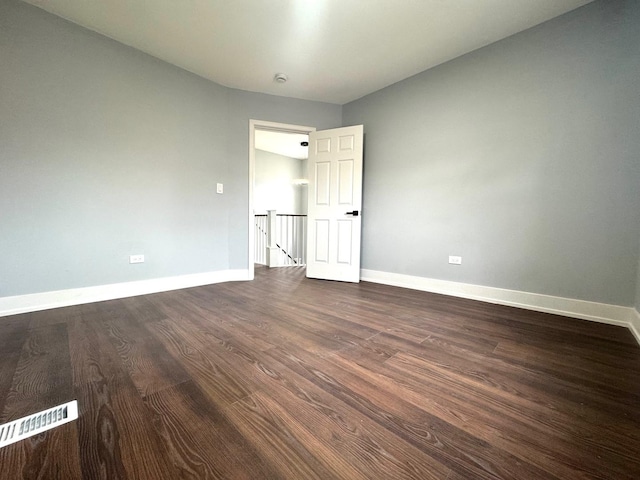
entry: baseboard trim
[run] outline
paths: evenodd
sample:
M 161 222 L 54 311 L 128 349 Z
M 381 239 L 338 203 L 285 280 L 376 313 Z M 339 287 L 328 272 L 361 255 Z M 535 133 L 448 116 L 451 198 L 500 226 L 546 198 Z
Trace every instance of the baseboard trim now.
M 629 327 L 632 333 L 640 345 L 640 313 L 637 309 L 633 309 L 633 314 L 631 322 L 630 327 Z
M 464 298 L 593 321 L 628 327 L 640 345 L 640 312 L 634 308 L 498 288 L 372 270 L 362 269 L 360 280 Z M 249 269 L 236 269 L 194 274 L 80 288 L 6 297 L 0 297 L 0 317 L 88 303 L 155 293 L 225 282 L 250 280 Z
M 640 314 L 634 308 L 547 295 L 469 284 L 394 273 L 363 269 L 361 273 L 361 280 L 366 281 L 470 299 L 559 315 L 621 326 L 629 328 L 640 345 Z
M 54 291 L 7 297 L 0 297 L 0 317 L 55 308 L 155 293 L 225 282 L 249 280 L 249 269 L 239 269 L 237 270 L 227 270 L 145 280 Z

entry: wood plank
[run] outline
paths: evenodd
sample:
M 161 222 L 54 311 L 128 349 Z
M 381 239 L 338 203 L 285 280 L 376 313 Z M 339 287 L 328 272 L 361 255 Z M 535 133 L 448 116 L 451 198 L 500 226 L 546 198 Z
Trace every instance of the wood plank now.
M 21 327 L 2 341 L 9 350 L 16 352 L 17 343 L 26 334 L 15 369 L 10 390 L 6 393 L 1 423 L 17 419 L 72 400 L 71 369 L 66 325 L 57 322 L 25 332 Z M 8 446 L 0 451 L 0 464 L 3 478 L 80 478 L 80 471 L 76 424 L 71 423 L 34 436 Z M 10 358 L 15 357 L 15 353 L 6 356 Z
M 53 324 L 55 325 L 30 330 L 21 350 L 20 357 L 16 366 L 9 392 L 7 393 L 1 418 L 2 423 L 20 418 L 72 400 L 71 373 L 67 328 L 66 324 Z
M 29 319 L 29 328 L 32 329 L 40 328 L 60 324 L 69 324 L 77 320 L 81 314 L 81 306 L 71 306 L 69 307 L 64 307 L 30 313 L 25 316 Z
M 449 469 L 406 442 L 396 436 L 392 435 L 383 427 L 302 377 L 294 374 L 286 367 L 270 357 L 264 356 L 261 360 L 265 365 L 261 370 L 271 374 L 261 376 L 262 386 L 260 393 L 275 401 L 289 412 L 296 412 L 295 415 L 316 439 L 324 445 L 330 445 L 347 459 L 349 464 L 356 466 L 367 477 L 433 479 L 439 479 L 448 476 Z
M 437 416 L 475 436 L 540 468 L 561 478 L 578 478 L 603 471 L 601 459 L 607 458 L 607 470 L 613 478 L 620 474 L 615 465 L 625 464 L 623 471 L 638 462 L 629 451 L 612 454 L 606 443 L 615 443 L 628 440 L 621 436 L 602 435 L 595 442 L 584 435 L 589 429 L 588 424 L 575 425 L 570 416 L 559 413 L 553 404 L 536 404 L 521 396 L 517 388 L 507 388 L 502 384 L 491 386 L 462 377 L 435 364 L 399 354 L 373 371 L 336 359 L 338 363 L 349 367 L 354 373 L 383 388 L 390 383 L 402 398 L 416 406 Z M 567 438 L 584 440 L 567 442 Z M 401 382 L 393 379 L 402 378 Z
M 142 396 L 152 393 L 188 380 L 189 376 L 181 364 L 172 357 L 148 329 L 148 323 L 138 323 L 132 315 L 118 302 L 103 302 L 98 304 L 98 309 L 101 314 L 103 326 L 108 333 L 110 342 L 115 348 L 131 379 Z
M 399 351 L 391 346 L 382 345 L 373 341 L 375 335 L 369 339 L 357 341 L 351 346 L 332 352 L 319 352 L 320 356 L 339 354 L 345 358 L 351 358 L 354 362 L 372 363 L 376 364 L 385 362 Z
M 123 307 L 135 318 L 137 323 L 145 323 L 155 321 L 159 321 L 167 317 L 155 303 L 151 300 L 155 297 L 151 295 L 148 296 L 140 296 L 125 298 L 120 301 Z
M 385 391 L 337 365 L 331 363 L 332 356 L 326 361 L 321 361 L 317 356 L 301 350 L 293 352 L 276 348 L 267 353 L 299 374 L 383 426 L 396 435 L 436 459 L 449 468 L 476 478 L 557 478 L 509 454 L 476 437 L 472 436 L 435 416 L 415 407 L 389 390 Z
M 537 392 L 546 392 L 571 401 L 574 406 L 585 405 L 585 399 L 589 398 L 589 404 L 597 411 L 602 414 L 613 411 L 624 415 L 626 419 L 640 420 L 640 413 L 635 407 L 637 394 L 633 391 L 620 393 L 614 384 L 609 389 L 592 381 L 575 383 L 570 369 L 559 371 L 555 376 L 523 367 L 517 364 L 511 364 L 490 355 L 483 355 L 449 346 L 443 348 L 442 344 L 430 343 L 429 339 L 419 346 L 389 334 L 380 334 L 372 339 L 373 342 L 393 347 L 420 358 L 449 366 L 459 370 L 468 370 L 468 375 L 485 378 L 487 383 L 496 382 L 495 375 L 504 376 L 511 381 L 520 382 L 534 386 Z M 572 414 L 580 414 L 575 409 Z
M 340 478 L 335 471 L 331 470 L 317 457 L 312 444 L 305 443 L 301 437 L 301 426 L 292 420 L 279 409 L 272 409 L 272 404 L 264 402 L 262 396 L 255 394 L 235 403 L 226 410 L 227 415 L 235 426 L 257 451 L 263 452 L 263 456 L 278 473 L 278 478 L 295 480 L 300 479 L 314 479 L 321 480 L 331 478 Z
M 154 332 L 165 347 L 175 358 L 179 359 L 192 378 L 197 379 L 198 384 L 206 393 L 214 404 L 223 407 L 248 396 L 257 389 L 254 382 L 237 366 L 217 355 L 212 347 L 211 340 L 187 327 L 172 320 L 165 320 L 155 324 Z
M 161 433 L 170 455 L 180 472 L 180 478 L 190 478 L 195 480 L 213 478 L 246 479 L 277 478 L 276 474 L 216 406 L 211 404 L 209 400 L 193 382 L 189 381 L 148 396 L 144 400 L 154 413 L 154 424 Z
M 552 375 L 557 375 L 564 371 L 570 371 L 575 382 L 595 382 L 602 385 L 610 386 L 610 378 L 616 378 L 615 388 L 624 391 L 632 391 L 640 382 L 640 359 L 634 362 L 618 362 L 614 364 L 602 360 L 591 353 L 587 354 L 579 351 L 569 352 L 560 352 L 546 348 L 509 341 L 500 341 L 493 352 L 493 356 L 507 361 L 511 364 L 516 364 L 542 372 L 546 372 Z M 602 374 L 594 378 L 594 370 Z
M 300 319 L 286 309 L 279 309 L 273 305 L 257 301 L 235 300 L 230 296 L 228 309 L 233 309 L 232 304 L 236 304 L 236 308 L 242 307 L 242 311 L 249 314 L 247 321 L 251 323 L 257 320 L 262 328 L 267 324 L 270 335 L 274 344 L 279 344 L 283 342 L 290 342 L 303 345 L 308 349 L 318 352 L 319 351 L 336 350 L 353 345 L 358 338 L 344 331 L 328 330 L 323 330 L 304 322 L 296 321 Z
M 181 478 L 167 447 L 162 438 L 154 428 L 153 417 L 144 404 L 142 398 L 129 378 L 118 377 L 85 383 L 75 388 L 81 415 L 78 420 L 79 440 L 82 450 L 82 471 L 85 478 L 99 478 L 110 479 L 114 478 L 159 479 L 176 479 Z
M 51 430 L 10 445 L 0 450 L 0 477 L 7 480 L 60 479 L 77 479 L 82 478 L 80 463 L 81 454 L 79 448 L 76 423 L 68 423 Z
M 326 423 L 311 412 L 304 405 L 292 398 L 288 392 L 280 390 L 274 398 L 263 392 L 258 392 L 252 395 L 255 404 L 261 405 L 263 411 L 267 412 L 273 418 L 277 418 L 284 427 L 280 429 L 292 433 L 287 440 L 289 444 L 305 445 L 326 471 L 330 472 L 329 478 L 359 479 L 364 480 L 368 478 L 365 471 L 356 467 L 352 458 L 336 448 L 335 442 L 327 442 L 319 433 L 319 428 L 326 428 Z M 333 431 L 332 435 L 337 435 L 337 431 Z
M 190 290 L 186 292 L 178 292 L 172 297 L 171 302 L 162 302 L 162 307 L 169 317 L 175 320 L 184 319 L 192 324 L 193 328 L 206 332 L 214 333 L 219 338 L 225 339 L 244 336 L 250 341 L 254 348 L 265 350 L 280 342 L 269 330 L 267 325 L 260 320 L 256 322 L 247 313 L 232 307 L 226 307 L 222 310 L 211 307 L 209 301 L 195 303 L 189 294 Z
M 2 333 L 0 336 L 0 350 L 2 358 L 0 362 L 0 413 L 4 411 L 4 405 L 8 394 L 12 384 L 16 368 L 20 359 L 21 351 L 28 334 L 28 321 L 23 314 L 15 317 L 11 320 L 4 321 L 2 325 Z
M 74 386 L 79 386 L 91 382 L 103 382 L 112 378 L 126 375 L 127 371 L 120 358 L 115 348 L 111 343 L 105 329 L 102 324 L 102 314 L 96 304 L 87 304 L 80 307 L 81 314 L 80 321 L 72 323 L 68 328 L 68 333 L 72 372 L 72 378 Z
M 138 478 L 142 479 L 165 478 L 178 478 L 163 443 L 153 428 L 149 428 L 152 419 L 119 356 L 101 322 L 101 309 L 95 304 L 82 306 L 82 322 L 77 322 L 70 328 L 69 337 L 73 367 L 74 393 L 79 405 L 78 442 L 82 449 L 81 466 L 84 478 L 99 479 L 115 479 Z

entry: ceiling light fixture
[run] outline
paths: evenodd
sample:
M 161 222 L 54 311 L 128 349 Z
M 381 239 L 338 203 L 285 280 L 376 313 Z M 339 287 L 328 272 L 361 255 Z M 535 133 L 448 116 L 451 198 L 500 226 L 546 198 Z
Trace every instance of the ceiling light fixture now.
M 288 78 L 288 77 L 286 74 L 282 73 L 276 73 L 274 77 L 274 80 L 279 83 L 283 83 L 287 82 Z

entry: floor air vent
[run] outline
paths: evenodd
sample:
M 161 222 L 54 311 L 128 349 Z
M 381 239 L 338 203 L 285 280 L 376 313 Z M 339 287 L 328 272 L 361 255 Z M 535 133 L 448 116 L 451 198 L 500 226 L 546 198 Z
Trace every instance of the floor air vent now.
M 38 434 L 74 420 L 78 418 L 77 400 L 74 400 L 62 405 L 39 412 L 5 424 L 0 425 L 0 448 Z

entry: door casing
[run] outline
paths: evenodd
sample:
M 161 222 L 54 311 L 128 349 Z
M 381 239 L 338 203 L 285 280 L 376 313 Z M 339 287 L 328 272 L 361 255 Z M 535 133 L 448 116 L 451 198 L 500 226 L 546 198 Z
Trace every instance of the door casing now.
M 255 159 L 255 130 L 267 130 L 286 133 L 295 133 L 308 134 L 317 130 L 315 127 L 297 125 L 251 119 L 249 122 L 249 187 L 248 210 L 248 230 L 249 234 L 248 245 L 248 279 L 253 281 L 255 274 L 254 262 L 255 260 L 255 241 L 254 208 Z

